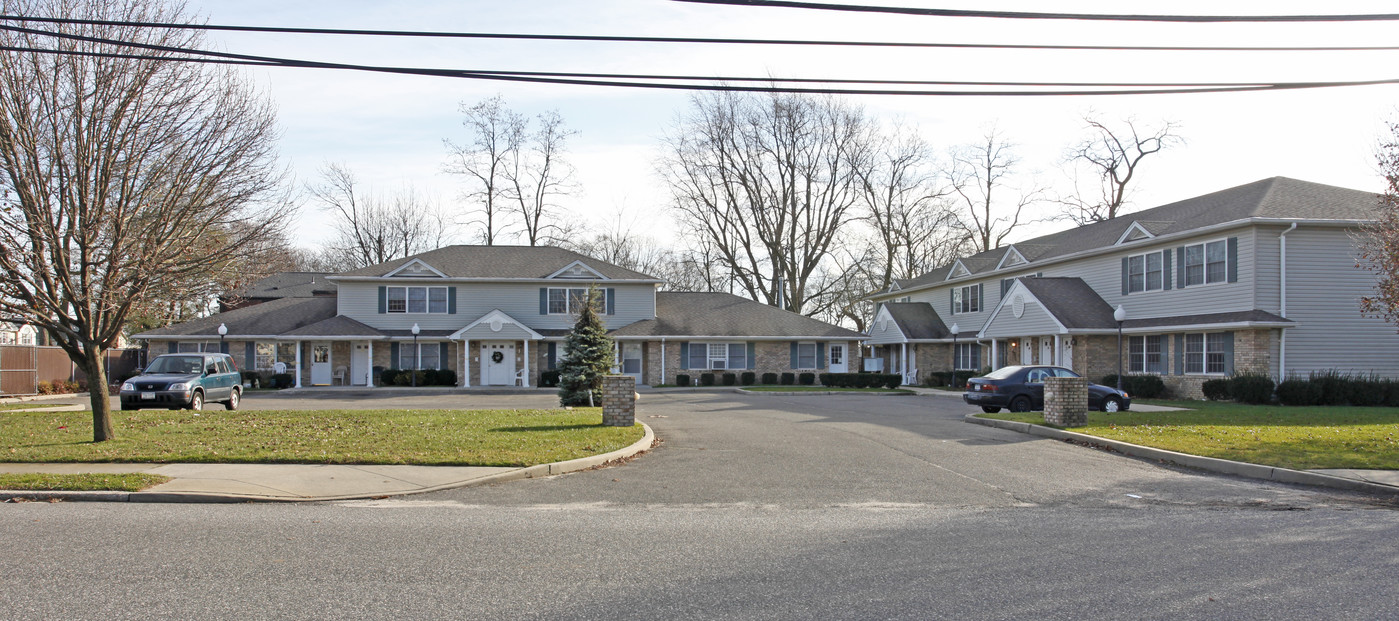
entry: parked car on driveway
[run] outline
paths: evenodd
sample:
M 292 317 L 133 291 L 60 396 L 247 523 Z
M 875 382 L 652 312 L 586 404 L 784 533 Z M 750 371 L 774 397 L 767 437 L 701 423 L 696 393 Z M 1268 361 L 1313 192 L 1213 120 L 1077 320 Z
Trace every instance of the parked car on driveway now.
M 237 410 L 241 397 L 241 377 L 230 355 L 214 353 L 190 353 L 186 354 L 167 354 L 156 357 L 141 374 L 126 381 L 120 388 L 121 410 L 138 410 L 144 408 L 157 408 L 201 410 L 206 402 L 222 402 L 227 410 Z
M 1083 377 L 1073 371 L 1062 367 L 1052 366 L 1007 366 L 980 377 L 975 377 L 968 380 L 963 398 L 967 404 L 979 406 L 987 413 L 993 413 L 1005 408 L 1015 412 L 1036 411 L 1043 409 L 1044 381 L 1046 377 Z M 1090 383 L 1088 387 L 1088 409 L 1109 412 L 1129 410 L 1131 401 L 1128 394 L 1111 387 Z

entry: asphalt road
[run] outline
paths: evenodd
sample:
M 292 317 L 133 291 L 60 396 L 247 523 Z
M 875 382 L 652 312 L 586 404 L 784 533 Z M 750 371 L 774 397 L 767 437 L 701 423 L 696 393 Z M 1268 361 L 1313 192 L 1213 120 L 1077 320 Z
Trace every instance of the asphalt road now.
M 963 423 L 961 402 L 945 397 L 745 396 L 727 393 L 645 394 L 638 414 L 665 440 L 658 448 L 620 467 L 398 499 L 302 505 L 224 505 L 24 504 L 0 506 L 0 528 L 9 549 L 0 559 L 0 619 L 524 618 L 957 619 L 1047 618 L 1380 619 L 1399 617 L 1399 513 L 1392 502 L 1349 493 L 1281 485 L 1185 471 L 1046 439 Z M 540 396 L 511 399 L 525 408 Z

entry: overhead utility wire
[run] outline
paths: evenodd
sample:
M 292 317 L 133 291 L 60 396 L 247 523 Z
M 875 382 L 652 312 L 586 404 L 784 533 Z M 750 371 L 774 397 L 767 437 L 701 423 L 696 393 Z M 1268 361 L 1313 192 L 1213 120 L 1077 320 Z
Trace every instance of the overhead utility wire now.
M 1025 19 L 1160 22 L 1187 23 L 1270 23 L 1399 21 L 1399 14 L 1301 15 L 1154 15 L 1132 14 L 1100 14 L 1033 12 L 944 9 L 821 3 L 786 0 L 675 0 L 681 2 L 759 7 L 794 8 L 854 12 L 866 12 L 929 16 Z
M 1151 85 L 1147 88 L 1100 90 L 1036 91 L 977 91 L 955 90 L 947 91 L 892 89 L 824 89 L 769 86 L 739 86 L 724 84 L 677 84 L 546 77 L 560 74 L 399 67 L 333 63 L 230 53 L 124 41 L 17 27 L 0 24 L 0 29 L 87 42 L 184 54 L 195 54 L 213 57 L 205 58 L 150 56 L 142 57 L 128 54 L 0 46 L 0 50 L 122 58 L 147 58 L 157 60 L 219 64 L 237 64 L 297 68 L 341 69 L 383 73 L 523 82 L 680 90 L 821 94 L 964 96 L 1038 96 L 1174 94 L 1236 92 L 1308 89 L 1347 86 L 1399 84 L 1399 79 L 1335 82 L 1253 83 L 1178 89 L 1169 85 Z M 713 79 L 688 76 L 673 76 L 669 79 Z M 1006 82 L 1002 85 L 1021 86 L 1034 84 Z M 766 78 L 765 81 L 783 82 L 781 79 Z
M 1399 45 L 1391 46 L 1188 46 L 1041 44 L 1019 44 L 887 41 L 813 40 L 596 35 L 503 33 L 312 28 L 303 27 L 249 26 L 33 17 L 0 14 L 0 21 L 37 22 L 76 25 L 95 25 L 237 32 L 402 37 L 608 42 L 758 45 L 916 48 L 1100 51 L 1183 51 L 1238 52 L 1390 51 L 1399 50 Z

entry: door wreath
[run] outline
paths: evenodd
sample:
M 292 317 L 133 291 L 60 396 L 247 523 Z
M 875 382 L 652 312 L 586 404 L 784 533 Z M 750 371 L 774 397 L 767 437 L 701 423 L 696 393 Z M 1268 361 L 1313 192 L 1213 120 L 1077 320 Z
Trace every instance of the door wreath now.
M 492 363 L 500 363 L 504 360 L 503 352 L 497 351 L 492 353 L 491 357 Z

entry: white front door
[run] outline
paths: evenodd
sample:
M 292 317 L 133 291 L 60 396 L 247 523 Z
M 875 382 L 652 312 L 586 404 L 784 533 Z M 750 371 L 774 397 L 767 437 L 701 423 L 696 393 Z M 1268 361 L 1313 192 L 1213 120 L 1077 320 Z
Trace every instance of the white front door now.
M 311 384 L 316 385 L 328 385 L 332 383 L 331 348 L 330 343 L 312 343 Z
M 1060 357 L 1060 365 L 1073 371 L 1073 337 L 1063 337 L 1061 340 L 1062 351 Z
M 1030 338 L 1027 337 L 1020 339 L 1020 365 L 1028 365 L 1033 364 L 1033 348 Z
M 846 353 L 846 344 L 831 344 L 829 347 L 829 354 L 828 361 L 830 373 L 846 373 L 848 368 Z
M 481 345 L 480 352 L 482 385 L 499 385 L 510 386 L 515 384 L 515 346 L 513 342 L 486 342 Z
M 368 343 L 355 343 L 353 347 L 351 360 L 350 381 L 350 385 L 367 385 L 368 381 L 369 366 L 368 362 L 369 358 Z
M 621 346 L 621 373 L 636 378 L 638 385 L 641 381 L 642 363 L 642 344 L 638 342 L 624 342 Z
M 1051 365 L 1055 364 L 1054 358 L 1053 341 L 1047 337 L 1040 337 L 1041 351 L 1038 363 L 1042 365 Z

